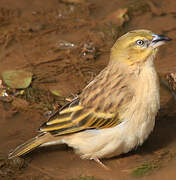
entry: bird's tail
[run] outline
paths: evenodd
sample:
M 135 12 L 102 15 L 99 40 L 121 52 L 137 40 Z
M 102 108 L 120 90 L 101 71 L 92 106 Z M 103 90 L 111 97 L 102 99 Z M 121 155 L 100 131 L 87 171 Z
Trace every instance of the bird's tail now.
M 11 159 L 15 157 L 21 156 L 31 151 L 35 148 L 38 147 L 43 144 L 49 141 L 49 140 L 51 136 L 49 133 L 43 133 L 29 140 L 23 144 L 19 145 L 16 149 L 9 154 L 8 158 Z

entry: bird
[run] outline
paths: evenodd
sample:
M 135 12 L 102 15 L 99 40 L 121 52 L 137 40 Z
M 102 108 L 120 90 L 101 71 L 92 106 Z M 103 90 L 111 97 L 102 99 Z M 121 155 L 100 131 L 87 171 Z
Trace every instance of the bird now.
M 8 157 L 10 159 L 24 155 L 38 147 L 60 144 L 66 144 L 74 149 L 77 154 L 83 159 L 93 160 L 106 168 L 106 167 L 101 161 L 101 159 L 114 157 L 128 152 L 137 147 L 142 145 L 154 128 L 156 115 L 160 107 L 160 103 L 159 82 L 158 77 L 154 63 L 154 60 L 160 46 L 171 40 L 169 37 L 156 34 L 148 30 L 142 29 L 130 31 L 120 37 L 119 37 L 111 49 L 110 58 L 108 65 L 84 88 L 80 94 L 70 102 L 64 106 L 56 113 L 47 120 L 39 129 L 39 134 L 18 147 L 11 152 Z

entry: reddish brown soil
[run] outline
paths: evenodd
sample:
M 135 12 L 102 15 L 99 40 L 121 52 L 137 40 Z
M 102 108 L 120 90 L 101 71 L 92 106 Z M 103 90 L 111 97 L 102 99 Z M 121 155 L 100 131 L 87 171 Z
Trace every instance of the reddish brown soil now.
M 34 79 L 31 87 L 42 90 L 37 96 L 34 91 L 31 97 L 26 99 L 22 97 L 14 97 L 14 101 L 9 103 L 0 101 L 0 155 L 4 156 L 17 146 L 37 134 L 36 130 L 47 118 L 43 115 L 49 110 L 53 110 L 58 102 L 62 104 L 58 98 L 50 94 L 48 90 L 57 89 L 61 91 L 63 96 L 69 96 L 73 94 L 78 94 L 85 85 L 101 70 L 105 67 L 109 59 L 109 51 L 116 38 L 130 30 L 137 29 L 149 29 L 157 33 L 163 33 L 175 39 L 176 35 L 176 1 L 170 0 L 147 1 L 131 0 L 126 1 L 108 0 L 85 1 L 83 4 L 70 4 L 57 0 L 1 0 L 0 5 L 0 73 L 5 70 L 12 69 L 22 69 L 30 71 L 34 74 Z M 128 154 L 115 158 L 103 161 L 112 170 L 106 171 L 100 167 L 94 162 L 86 160 L 82 160 L 70 149 L 65 146 L 42 148 L 33 152 L 26 156 L 26 167 L 16 171 L 3 167 L 0 162 L 0 180 L 14 179 L 27 180 L 51 179 L 66 180 L 81 176 L 93 176 L 97 180 L 124 180 L 133 179 L 130 174 L 131 170 L 136 167 L 145 162 L 153 162 L 157 167 L 149 176 L 145 176 L 140 179 L 151 179 L 174 180 L 176 175 L 175 167 L 176 163 L 176 120 L 175 105 L 170 94 L 162 88 L 161 93 L 161 98 L 162 106 L 156 122 L 156 126 L 153 132 L 143 146 Z M 156 66 L 159 73 L 163 74 L 176 71 L 176 63 L 175 59 L 176 53 L 176 42 L 174 40 L 166 46 L 162 46 L 156 62 Z M 114 12 L 127 7 L 126 17 L 121 22 L 114 20 Z M 61 45 L 66 42 L 70 42 L 75 44 L 74 48 L 68 48 Z M 87 46 L 91 46 L 91 52 L 88 52 Z M 41 100 L 34 100 L 38 98 Z

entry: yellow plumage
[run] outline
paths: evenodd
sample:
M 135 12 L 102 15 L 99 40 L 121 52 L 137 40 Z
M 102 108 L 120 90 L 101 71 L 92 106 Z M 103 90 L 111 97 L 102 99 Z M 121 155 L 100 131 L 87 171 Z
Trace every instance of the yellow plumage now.
M 156 53 L 159 46 L 171 39 L 162 35 L 157 35 L 147 30 L 136 30 L 128 33 L 119 38 L 111 50 L 110 61 L 108 65 L 97 77 L 85 87 L 79 97 L 75 99 L 69 104 L 64 107 L 40 127 L 41 134 L 15 149 L 8 157 L 11 158 L 25 154 L 36 147 L 54 144 L 65 143 L 74 148 L 81 156 L 83 158 L 93 159 L 99 162 L 97 158 L 109 157 L 130 151 L 134 147 L 143 143 L 153 129 L 155 121 L 155 117 L 159 108 L 159 92 L 158 79 L 153 62 Z

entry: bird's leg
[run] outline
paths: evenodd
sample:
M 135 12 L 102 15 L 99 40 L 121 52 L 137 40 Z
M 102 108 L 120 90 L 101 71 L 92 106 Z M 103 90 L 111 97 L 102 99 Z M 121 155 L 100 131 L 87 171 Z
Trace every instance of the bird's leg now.
M 103 167 L 104 169 L 109 170 L 111 169 L 105 165 L 97 158 L 92 158 L 92 160 L 93 160 Z

